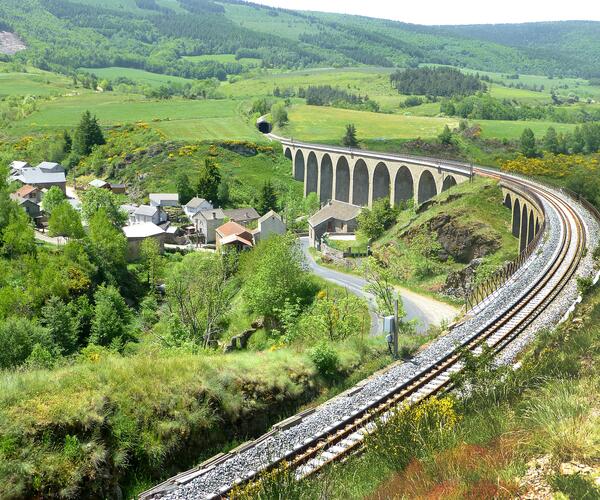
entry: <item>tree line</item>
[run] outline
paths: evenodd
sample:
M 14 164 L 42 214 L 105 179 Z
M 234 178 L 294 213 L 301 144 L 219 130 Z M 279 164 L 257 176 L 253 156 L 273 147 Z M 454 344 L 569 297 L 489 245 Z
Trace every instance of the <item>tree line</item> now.
M 465 74 L 458 70 L 453 68 L 441 67 L 424 67 L 420 68 L 408 69 L 394 72 L 390 76 L 391 83 L 401 94 L 416 95 L 429 95 L 439 97 L 465 96 L 486 90 L 486 86 L 476 76 Z

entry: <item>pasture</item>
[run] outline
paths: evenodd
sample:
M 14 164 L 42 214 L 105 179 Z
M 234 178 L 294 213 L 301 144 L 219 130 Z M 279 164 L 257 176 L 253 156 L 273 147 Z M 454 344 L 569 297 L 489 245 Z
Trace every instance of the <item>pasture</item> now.
M 344 134 L 346 124 L 351 123 L 355 124 L 359 138 L 372 140 L 379 139 L 396 139 L 429 138 L 437 136 L 443 129 L 444 125 L 454 128 L 458 126 L 459 119 L 376 113 L 315 106 L 295 105 L 289 110 L 290 123 L 280 132 L 301 140 L 310 140 L 326 142 L 338 142 Z M 483 138 L 515 139 L 519 138 L 524 128 L 529 127 L 540 137 L 544 134 L 549 126 L 554 126 L 558 132 L 573 130 L 574 124 L 556 124 L 551 122 L 475 120 L 471 122 L 481 124 Z
M 38 111 L 24 119 L 14 123 L 7 132 L 13 135 L 22 135 L 27 133 L 53 131 L 73 127 L 78 123 L 83 112 L 88 110 L 97 116 L 101 125 L 105 126 L 138 121 L 151 123 L 164 132 L 169 139 L 207 140 L 236 139 L 259 140 L 261 136 L 252 124 L 244 119 L 239 112 L 240 102 L 232 100 L 199 100 L 193 101 L 176 98 L 169 100 L 151 100 L 138 95 L 111 93 L 89 93 L 60 98 L 41 103 Z
M 100 79 L 104 79 L 113 80 L 120 77 L 127 78 L 136 82 L 152 86 L 158 86 L 170 83 L 182 83 L 193 82 L 193 80 L 175 76 L 159 74 L 137 69 L 118 67 L 107 67 L 105 68 L 79 68 L 80 71 L 84 71 L 95 75 Z

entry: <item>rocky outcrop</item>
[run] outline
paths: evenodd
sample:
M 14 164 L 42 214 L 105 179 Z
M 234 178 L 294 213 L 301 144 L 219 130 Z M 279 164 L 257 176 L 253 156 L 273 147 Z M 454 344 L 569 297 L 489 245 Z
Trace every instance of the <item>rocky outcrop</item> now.
M 482 262 L 482 259 L 474 259 L 470 264 L 461 270 L 450 273 L 447 278 L 445 283 L 440 291 L 442 294 L 461 299 L 466 299 L 471 293 L 473 291 L 475 278 L 477 269 Z
M 443 213 L 434 217 L 422 225 L 407 231 L 403 236 L 410 239 L 425 230 L 429 234 L 434 233 L 438 242 L 442 247 L 437 256 L 442 261 L 446 261 L 450 256 L 457 262 L 467 264 L 476 259 L 483 257 L 498 250 L 502 244 L 499 237 L 484 233 L 485 225 L 481 223 L 472 223 L 467 226 L 459 223 L 455 217 Z

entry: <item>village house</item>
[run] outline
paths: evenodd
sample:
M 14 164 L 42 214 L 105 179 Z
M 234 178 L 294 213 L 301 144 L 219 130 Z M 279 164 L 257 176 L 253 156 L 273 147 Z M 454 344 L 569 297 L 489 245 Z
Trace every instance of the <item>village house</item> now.
M 176 207 L 180 206 L 179 201 L 179 195 L 176 193 L 149 193 L 150 206 L 157 207 Z
M 25 167 L 14 170 L 14 172 L 10 177 L 11 180 L 19 182 L 24 185 L 30 185 L 42 189 L 48 189 L 53 186 L 57 186 L 66 194 L 66 180 L 65 171 L 63 167 L 57 163 L 51 162 L 43 162 L 35 167 Z
M 258 224 L 256 229 L 252 232 L 254 240 L 254 244 L 256 244 L 260 241 L 266 239 L 273 234 L 278 235 L 285 234 L 287 228 L 280 215 L 271 210 L 258 219 Z
M 25 184 L 18 189 L 14 194 L 18 198 L 30 200 L 37 204 L 41 203 L 42 195 L 42 191 L 38 188 L 29 184 Z
M 10 198 L 17 202 L 22 209 L 24 209 L 27 214 L 33 219 L 39 217 L 42 213 L 40 205 L 33 200 L 28 198 L 21 198 L 14 193 L 10 195 Z
M 134 260 L 138 258 L 140 253 L 140 247 L 143 241 L 147 239 L 152 238 L 158 242 L 161 253 L 164 248 L 165 231 L 162 228 L 151 222 L 143 223 L 125 226 L 122 229 L 128 243 L 128 257 L 130 260 Z
M 15 160 L 16 161 L 11 162 L 9 166 L 9 175 L 14 175 L 19 173 L 25 168 L 31 168 L 31 166 L 28 162 Z
M 101 189 L 105 189 L 109 190 L 111 189 L 110 184 L 106 181 L 99 179 L 94 179 L 88 183 L 88 187 L 96 188 Z
M 202 198 L 194 197 L 185 205 L 183 209 L 185 213 L 190 220 L 199 212 L 205 210 L 212 210 L 213 206 L 210 202 Z
M 158 225 L 163 223 L 167 221 L 167 215 L 162 208 L 157 206 L 141 205 L 135 209 L 130 219 L 132 224 L 151 223 Z
M 116 194 L 126 194 L 126 188 L 125 184 L 110 183 L 104 180 L 98 179 L 94 179 L 88 183 L 88 187 L 103 189 L 109 190 Z
M 217 250 L 221 250 L 225 247 L 232 247 L 239 251 L 246 250 L 253 247 L 253 235 L 247 228 L 233 221 L 229 221 L 216 229 L 216 242 Z
M 244 226 L 249 226 L 260 218 L 260 216 L 256 210 L 252 207 L 246 207 L 242 208 L 224 210 L 224 215 L 230 220 Z
M 309 239 L 311 247 L 319 244 L 324 233 L 355 233 L 357 226 L 357 218 L 362 209 L 362 207 L 339 201 L 335 200 L 329 202 L 308 220 L 309 228 Z
M 202 210 L 196 213 L 191 219 L 195 226 L 196 232 L 205 243 L 210 244 L 215 243 L 216 239 L 216 229 L 223 224 L 225 217 L 223 210 L 217 207 L 216 209 Z

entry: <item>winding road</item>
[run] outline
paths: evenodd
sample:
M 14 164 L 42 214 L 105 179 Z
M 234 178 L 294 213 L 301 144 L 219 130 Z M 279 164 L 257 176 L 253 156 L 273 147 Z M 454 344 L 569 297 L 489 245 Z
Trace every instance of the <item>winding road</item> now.
M 423 333 L 432 325 L 438 326 L 444 321 L 450 323 L 459 312 L 456 308 L 444 303 L 402 288 L 397 288 L 403 304 L 406 315 L 403 319 L 407 321 L 415 320 L 417 332 Z M 358 296 L 366 299 L 369 304 L 371 319 L 371 335 L 377 335 L 379 331 L 379 324 L 378 317 L 375 312 L 375 297 L 363 289 L 367 284 L 366 279 L 318 265 L 309 251 L 309 237 L 301 237 L 300 242 L 311 272 L 320 277 L 335 284 L 346 288 L 351 292 Z

